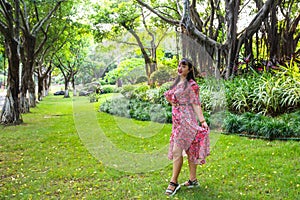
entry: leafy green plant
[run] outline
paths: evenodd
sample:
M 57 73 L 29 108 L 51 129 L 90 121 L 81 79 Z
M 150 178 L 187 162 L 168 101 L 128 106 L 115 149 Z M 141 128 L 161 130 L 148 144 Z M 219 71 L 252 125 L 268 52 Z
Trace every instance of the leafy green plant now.
M 147 76 L 139 76 L 136 81 L 135 84 L 143 83 L 148 81 L 148 80 Z
M 116 87 L 117 86 L 111 85 L 105 85 L 101 87 L 101 91 L 103 94 L 112 93 L 113 93 Z
M 88 96 L 91 103 L 94 102 L 98 102 L 99 96 L 97 93 L 90 93 L 92 94 L 88 94 L 90 95 Z
M 120 93 L 124 96 L 129 99 L 133 97 L 133 94 L 136 87 L 132 85 L 124 85 L 121 90 Z
M 254 72 L 249 75 L 245 75 L 237 77 L 232 80 L 225 81 L 226 93 L 226 98 L 229 111 L 241 114 L 245 112 L 251 112 L 260 113 L 267 116 L 277 116 L 286 112 L 291 112 L 299 108 L 300 104 L 300 81 L 295 78 L 296 75 L 290 76 L 289 73 L 281 73 L 265 72 L 267 71 L 260 73 Z
M 147 101 L 148 99 L 147 100 L 147 95 L 146 93 L 148 89 L 149 91 L 149 86 L 147 85 L 140 85 L 138 86 L 134 89 L 132 98 L 138 99 L 142 101 Z
M 161 85 L 164 83 L 168 82 L 169 81 L 171 77 L 167 70 L 159 70 L 154 72 L 153 72 L 150 77 L 150 81 L 154 84 Z
M 228 133 L 235 134 L 244 134 L 250 136 L 256 136 L 272 140 L 280 138 L 280 139 L 285 138 L 299 138 L 300 135 L 299 132 L 300 111 L 294 113 L 281 115 L 275 118 L 271 117 L 263 116 L 262 114 L 246 113 L 241 115 L 237 115 L 230 113 L 228 113 L 223 125 L 224 130 Z
M 240 119 L 241 118 L 237 115 L 235 115 L 233 114 L 228 112 L 227 114 L 227 118 L 224 121 L 223 125 L 223 129 L 228 133 L 239 133 L 239 128 L 241 124 Z
M 280 113 L 280 94 L 282 90 L 281 89 L 281 79 L 278 79 L 270 74 L 271 73 L 264 73 L 261 77 L 259 84 L 255 85 L 258 87 L 256 87 L 251 95 L 254 101 L 253 102 L 253 106 L 252 111 L 255 111 L 261 113 L 265 115 L 276 115 L 276 113 Z
M 105 75 L 105 79 L 107 79 L 109 83 L 110 82 L 114 82 L 119 79 L 122 79 L 123 82 L 128 83 L 135 83 L 137 78 L 143 75 L 145 75 L 144 64 L 144 60 L 141 58 L 130 58 L 128 59 L 122 60 L 116 68 L 110 71 Z
M 100 111 L 110 113 L 110 114 L 129 118 L 132 118 L 143 121 L 153 121 L 163 123 L 165 122 L 170 123 L 172 119 L 171 109 L 167 107 L 166 109 L 163 105 L 158 104 L 154 104 L 149 102 L 142 101 L 138 99 L 127 99 L 124 97 L 120 97 L 118 98 L 114 98 L 107 100 L 100 105 Z
M 227 106 L 225 90 L 224 81 L 220 79 L 220 80 L 213 78 L 206 78 L 205 81 L 201 80 L 197 81 L 200 89 L 199 93 L 202 109 L 207 112 L 211 113 L 223 110 L 225 110 Z

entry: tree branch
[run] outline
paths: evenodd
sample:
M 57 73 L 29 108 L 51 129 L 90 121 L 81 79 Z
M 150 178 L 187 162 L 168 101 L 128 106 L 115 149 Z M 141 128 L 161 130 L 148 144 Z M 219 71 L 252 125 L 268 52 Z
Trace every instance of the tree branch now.
M 297 17 L 298 18 L 293 19 L 295 20 L 293 21 L 290 29 L 289 32 L 294 33 L 295 33 L 296 30 L 300 20 L 300 12 Z
M 147 4 L 140 0 L 136 0 L 140 5 L 146 8 L 152 12 L 165 21 L 170 24 L 175 25 L 179 25 L 180 23 L 180 21 L 176 20 L 170 19 L 164 16 L 159 12 L 157 11 Z
M 267 0 L 263 6 L 259 11 L 255 17 L 250 23 L 248 27 L 242 32 L 244 32 L 241 37 L 246 38 L 250 37 L 257 31 L 260 26 L 262 22 L 267 16 L 272 5 L 275 5 L 275 1 L 277 0 Z
M 60 5 L 63 1 L 64 0 L 59 0 L 61 1 L 58 1 L 54 8 L 49 12 L 47 16 L 36 24 L 32 29 L 32 34 L 36 34 L 44 24 L 52 15 L 59 7 Z

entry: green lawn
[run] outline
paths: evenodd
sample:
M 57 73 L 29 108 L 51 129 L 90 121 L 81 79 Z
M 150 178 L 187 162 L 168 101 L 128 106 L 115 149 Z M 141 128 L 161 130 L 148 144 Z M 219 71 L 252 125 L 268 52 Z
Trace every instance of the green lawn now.
M 172 124 L 159 124 L 148 122 L 144 122 L 112 116 L 105 113 L 95 112 L 101 102 L 110 95 L 103 96 L 98 103 L 91 104 L 86 97 L 81 97 L 64 99 L 60 96 L 50 96 L 46 98 L 27 114 L 23 115 L 24 125 L 6 127 L 0 126 L 0 199 L 163 199 L 167 199 L 164 192 L 168 184 L 172 169 L 171 162 L 166 159 L 167 147 Z M 211 133 L 212 148 L 206 164 L 198 168 L 198 177 L 201 187 L 197 189 L 181 189 L 173 199 L 289 199 L 293 200 L 300 199 L 300 142 L 288 141 L 289 142 L 256 140 L 235 136 L 229 136 L 216 133 Z M 188 175 L 186 158 L 180 177 L 180 182 L 186 181 Z

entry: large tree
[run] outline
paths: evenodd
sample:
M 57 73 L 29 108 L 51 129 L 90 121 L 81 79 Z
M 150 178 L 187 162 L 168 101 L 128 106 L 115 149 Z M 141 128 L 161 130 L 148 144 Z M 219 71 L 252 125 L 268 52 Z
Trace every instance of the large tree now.
M 157 70 L 157 57 L 156 52 L 159 45 L 161 41 L 166 34 L 167 27 L 160 24 L 160 27 L 151 26 L 154 24 L 149 14 L 138 5 L 127 2 L 115 0 L 117 1 L 113 1 L 107 2 L 105 6 L 97 7 L 97 14 L 93 17 L 95 26 L 97 29 L 95 32 L 95 36 L 100 42 L 103 38 L 107 38 L 131 45 L 137 45 L 142 53 L 145 63 L 145 71 L 149 81 L 152 73 Z M 124 36 L 124 30 L 131 34 L 135 40 L 135 43 L 122 39 L 120 40 L 118 36 Z M 158 34 L 161 32 L 157 29 L 159 28 L 164 31 L 162 34 Z
M 44 30 L 47 31 L 49 27 L 51 21 L 50 20 L 51 17 L 60 6 L 63 0 L 60 0 L 55 3 L 53 7 L 51 5 L 48 11 L 44 11 L 44 16 L 41 16 L 39 9 L 42 5 L 37 5 L 37 1 L 33 1 L 33 5 L 26 4 L 23 0 L 23 5 L 20 10 L 21 18 L 22 23 L 21 24 L 22 35 L 21 40 L 22 43 L 20 48 L 22 65 L 22 77 L 20 101 L 20 108 L 22 113 L 29 112 L 29 107 L 35 107 L 36 100 L 35 95 L 35 84 L 33 78 L 34 67 L 35 59 L 40 52 L 48 37 L 43 33 L 44 37 L 38 45 L 37 41 L 37 37 L 38 33 L 42 31 L 44 26 Z M 33 8 L 31 10 L 27 10 L 28 6 Z M 29 94 L 29 103 L 27 97 L 27 91 Z M 43 4 L 44 7 L 48 5 Z
M 49 26 L 50 19 L 60 6 L 62 2 L 68 5 L 73 4 L 62 0 L 42 2 L 38 1 L 0 0 L 0 31 L 5 39 L 5 47 L 9 65 L 8 72 L 8 89 L 1 115 L 1 123 L 6 124 L 17 124 L 22 122 L 20 112 L 27 112 L 29 108 L 26 98 L 26 94 L 28 90 L 30 95 L 34 100 L 30 101 L 35 104 L 34 83 L 32 78 L 33 74 L 33 67 L 37 56 L 47 38 L 45 37 L 38 41 L 36 40 L 39 33 L 45 36 L 44 32 L 49 28 L 53 27 L 54 25 Z M 21 83 L 19 80 L 19 73 L 22 77 Z M 20 69 L 20 61 L 22 61 L 22 69 Z M 63 12 L 64 15 L 70 13 L 68 12 Z M 70 9 L 65 10 L 69 11 Z
M 83 64 L 84 60 L 87 55 L 88 48 L 90 45 L 90 41 L 92 37 L 91 32 L 90 34 L 89 26 L 83 25 L 75 22 L 70 22 L 72 29 L 64 31 L 67 32 L 65 36 L 64 43 L 63 47 L 56 53 L 55 58 L 55 67 L 59 68 L 64 78 L 65 84 L 65 97 L 69 97 L 69 83 L 71 82 L 73 90 L 73 95 L 76 96 L 75 79 L 76 79 L 75 75 L 76 75 Z
M 3 35 L 5 40 L 5 47 L 9 65 L 8 69 L 7 92 L 1 114 L 1 124 L 20 124 L 22 121 L 20 112 L 19 107 L 19 97 L 18 99 L 19 91 L 19 67 L 20 61 L 19 50 L 20 36 L 19 32 L 20 24 L 20 1 L 16 0 L 10 3 L 4 0 L 0 0 L 0 13 L 1 11 L 0 20 L 0 31 Z
M 272 56 L 283 56 L 283 54 L 293 53 L 295 47 L 299 40 L 299 27 L 297 28 L 300 18 L 299 13 L 299 9 L 296 9 L 297 5 L 292 1 L 268 0 L 264 2 L 260 0 L 255 1 L 257 7 L 254 9 L 246 5 L 252 1 L 228 0 L 224 1 L 225 5 L 222 7 L 221 1 L 214 0 L 202 1 L 190 0 L 160 2 L 156 1 L 151 1 L 135 0 L 141 5 L 150 10 L 166 22 L 181 28 L 182 34 L 194 39 L 199 43 L 204 46 L 213 59 L 217 61 L 217 65 L 222 74 L 227 78 L 233 75 L 237 64 L 238 58 L 241 53 L 241 49 L 247 49 L 243 52 L 253 54 L 251 46 L 254 36 L 258 37 L 265 33 L 260 31 L 267 30 L 268 48 L 273 50 L 267 55 Z M 238 30 L 240 22 L 246 19 L 241 19 L 241 13 L 248 7 L 248 16 L 252 12 L 256 13 L 243 30 Z M 280 24 L 278 19 L 278 8 L 284 17 L 284 22 L 282 22 L 285 28 L 278 32 L 277 28 Z M 282 45 L 287 49 L 291 49 L 286 53 L 279 53 L 277 45 Z M 267 28 L 263 29 L 263 23 Z M 291 45 L 284 45 L 285 42 Z M 281 42 L 278 44 L 277 39 Z M 205 7 L 205 9 L 198 9 Z

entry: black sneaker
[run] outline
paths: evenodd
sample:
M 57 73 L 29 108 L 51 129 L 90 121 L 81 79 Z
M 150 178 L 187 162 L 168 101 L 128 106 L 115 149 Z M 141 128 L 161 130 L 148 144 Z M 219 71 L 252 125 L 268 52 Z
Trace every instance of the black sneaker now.
M 200 187 L 199 186 L 199 184 L 196 178 L 194 181 L 189 180 L 182 184 L 182 186 L 184 186 L 188 188 Z

